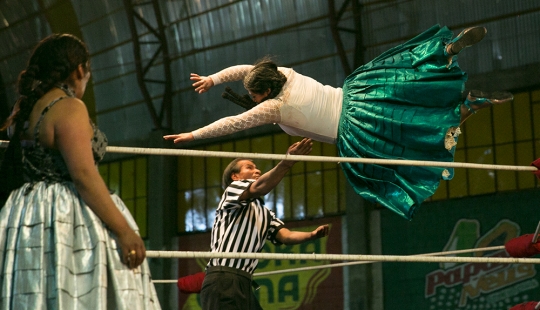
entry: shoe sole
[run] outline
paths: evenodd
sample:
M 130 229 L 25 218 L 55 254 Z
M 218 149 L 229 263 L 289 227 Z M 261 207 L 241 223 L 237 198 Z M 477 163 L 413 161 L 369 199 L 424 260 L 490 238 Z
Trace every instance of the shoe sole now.
M 479 42 L 484 38 L 487 33 L 487 29 L 484 27 L 472 27 L 464 30 L 458 35 L 459 39 L 451 45 L 451 52 L 455 55 L 462 51 L 462 50 Z
M 491 97 L 492 99 L 504 101 L 509 100 L 513 100 L 514 98 L 514 97 L 511 93 L 502 91 L 498 91 L 493 93 L 492 92 Z
M 496 91 L 492 93 L 487 92 L 478 90 L 470 90 L 469 95 L 473 98 L 483 98 L 487 99 L 491 101 L 498 101 L 498 103 L 502 103 L 510 101 L 514 99 L 514 95 L 509 92 L 501 91 Z

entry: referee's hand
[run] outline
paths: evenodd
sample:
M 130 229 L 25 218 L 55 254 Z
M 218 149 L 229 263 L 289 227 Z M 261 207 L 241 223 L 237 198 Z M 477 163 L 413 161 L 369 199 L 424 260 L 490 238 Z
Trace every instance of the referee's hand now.
M 329 226 L 330 225 L 326 224 L 318 227 L 318 228 L 311 232 L 312 238 L 313 239 L 317 239 L 325 237 L 329 235 Z
M 295 143 L 290 146 L 287 153 L 293 155 L 305 155 L 309 154 L 312 150 L 313 143 L 311 139 L 307 138 L 304 138 L 300 141 Z

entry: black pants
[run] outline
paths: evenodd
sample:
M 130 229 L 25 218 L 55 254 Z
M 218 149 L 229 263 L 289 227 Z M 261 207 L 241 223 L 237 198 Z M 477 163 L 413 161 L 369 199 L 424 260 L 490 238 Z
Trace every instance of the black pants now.
M 203 310 L 263 310 L 252 291 L 252 277 L 249 273 L 234 268 L 218 266 L 208 268 L 203 282 L 200 299 L 201 299 L 201 305 Z

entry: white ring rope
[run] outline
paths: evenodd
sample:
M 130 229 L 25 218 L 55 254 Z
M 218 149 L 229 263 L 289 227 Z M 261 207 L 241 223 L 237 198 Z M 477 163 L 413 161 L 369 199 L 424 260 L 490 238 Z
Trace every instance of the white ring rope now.
M 118 147 L 107 147 L 107 152 L 154 155 L 186 156 L 203 157 L 236 158 L 241 157 L 253 159 L 282 160 L 308 161 L 311 162 L 344 162 L 389 165 L 418 166 L 424 166 L 450 168 L 472 168 L 490 170 L 538 171 L 538 168 L 531 166 L 517 166 L 505 165 L 483 164 L 448 162 L 422 161 L 414 160 L 395 160 L 367 158 L 358 158 L 304 155 L 274 154 L 257 153 L 235 152 L 174 149 L 144 148 Z
M 122 147 L 108 146 L 106 152 L 117 153 L 155 155 L 183 156 L 232 158 L 243 157 L 254 159 L 285 160 L 320 162 L 343 162 L 411 166 L 424 166 L 452 168 L 472 168 L 492 170 L 539 171 L 535 166 L 520 166 L 447 162 L 422 161 L 410 160 L 398 160 L 318 156 L 289 155 L 253 153 L 210 151 L 152 148 Z M 238 258 L 261 259 L 281 259 L 285 260 L 294 259 L 333 260 L 399 262 L 448 262 L 463 263 L 467 262 L 474 263 L 524 263 L 535 264 L 540 263 L 540 259 L 529 258 L 469 257 L 436 257 L 425 255 L 406 256 L 384 255 L 348 255 L 326 254 L 283 254 L 261 253 L 226 253 L 194 252 L 152 251 L 147 251 L 147 257 L 178 258 Z M 9 141 L 0 140 L 0 147 L 7 147 Z
M 427 263 L 434 262 L 443 263 L 441 262 L 464 263 L 478 263 L 525 264 L 540 264 L 540 258 L 525 258 L 503 257 L 446 257 L 422 255 L 409 256 L 387 255 L 370 255 L 356 254 L 352 255 L 336 254 L 293 254 L 271 253 L 210 252 L 184 251 L 147 251 L 146 253 L 148 258 L 216 258 L 245 259 L 262 259 L 285 260 L 328 260 L 351 261 L 395 262 L 422 262 Z
M 490 170 L 530 171 L 539 171 L 535 166 L 520 166 L 470 163 L 448 162 L 425 161 L 413 160 L 399 160 L 364 158 L 354 158 L 344 157 L 293 155 L 237 152 L 213 151 L 195 150 L 152 148 L 128 147 L 107 146 L 106 151 L 112 153 L 117 153 L 147 155 L 182 156 L 207 157 L 232 158 L 236 158 L 240 157 L 254 159 L 281 160 L 289 160 L 315 162 L 334 162 L 338 163 L 343 162 L 388 165 L 415 166 L 444 167 L 442 168 L 468 168 Z M 9 141 L 0 140 L 0 147 L 7 147 Z
M 376 263 L 376 261 L 355 261 L 353 262 L 340 263 L 330 264 L 326 264 L 318 266 L 312 266 L 295 268 L 262 272 L 254 273 L 253 276 L 256 277 L 293 272 L 314 270 L 328 268 L 332 268 L 349 266 L 354 265 Z M 416 254 L 410 256 L 431 256 L 465 254 L 463 253 L 483 252 L 492 251 L 505 249 L 505 246 L 495 246 L 491 247 L 459 250 L 439 252 L 423 254 Z M 152 283 L 177 283 L 179 280 L 153 280 Z
M 355 261 L 353 262 L 338 263 L 332 264 L 327 264 L 318 266 L 314 266 L 302 267 L 289 269 L 277 270 L 257 273 L 253 276 L 262 276 L 300 271 L 314 270 L 317 269 L 329 268 L 342 267 L 354 265 L 365 264 L 377 263 L 377 261 Z M 424 254 L 415 254 L 409 256 L 442 256 L 459 254 L 466 253 L 478 252 L 491 251 L 505 249 L 505 246 L 493 246 L 495 247 L 482 248 L 462 250 L 451 251 L 430 253 Z

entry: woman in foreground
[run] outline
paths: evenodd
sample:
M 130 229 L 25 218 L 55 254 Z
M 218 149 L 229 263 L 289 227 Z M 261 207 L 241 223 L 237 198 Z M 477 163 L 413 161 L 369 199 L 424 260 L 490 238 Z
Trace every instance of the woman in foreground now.
M 160 309 L 145 257 L 145 246 L 137 231 L 137 226 L 125 205 L 118 196 L 110 194 L 95 165 L 104 157 L 107 141 L 105 135 L 94 126 L 82 98 L 90 77 L 89 54 L 85 44 L 76 37 L 66 34 L 53 34 L 40 42 L 35 48 L 26 68 L 19 76 L 18 87 L 20 98 L 3 129 L 8 129 L 10 143 L 0 170 L 2 195 L 5 202 L 0 213 L 0 267 L 1 309 Z

